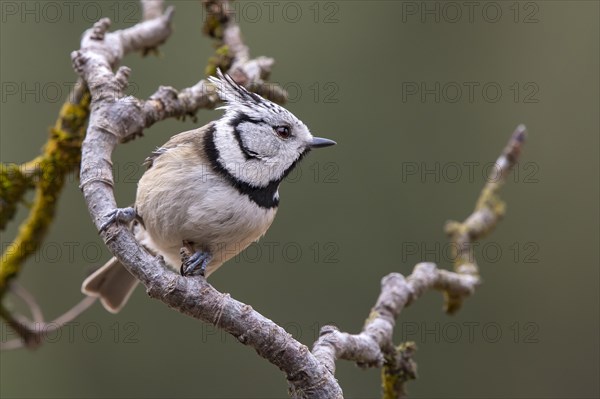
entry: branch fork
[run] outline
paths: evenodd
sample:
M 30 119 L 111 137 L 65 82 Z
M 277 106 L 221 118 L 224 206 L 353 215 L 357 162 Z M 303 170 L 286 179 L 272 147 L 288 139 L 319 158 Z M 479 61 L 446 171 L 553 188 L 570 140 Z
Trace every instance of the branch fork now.
M 213 108 L 219 101 L 207 80 L 201 80 L 193 86 L 179 91 L 163 85 L 147 100 L 123 96 L 131 70 L 123 66 L 113 73 L 125 55 L 134 51 L 147 51 L 165 42 L 171 33 L 172 7 L 162 12 L 162 1 L 143 0 L 144 15 L 147 20 L 127 29 L 109 33 L 110 20 L 102 19 L 83 35 L 80 49 L 72 53 L 73 68 L 87 84 L 92 98 L 89 123 L 81 154 L 81 188 L 92 219 L 110 250 L 127 269 L 145 285 L 148 295 L 159 300 L 179 312 L 211 324 L 226 331 L 283 371 L 287 377 L 290 395 L 295 398 L 343 399 L 342 390 L 335 377 L 336 361 L 340 359 L 353 361 L 361 367 L 382 367 L 384 398 L 396 398 L 405 395 L 405 382 L 416 377 L 416 366 L 411 359 L 416 347 L 411 342 L 394 345 L 392 338 L 396 320 L 403 309 L 429 290 L 443 291 L 446 299 L 445 310 L 453 314 L 481 283 L 477 264 L 473 255 L 473 243 L 491 232 L 504 213 L 504 205 L 498 198 L 498 190 L 517 161 L 525 138 L 525 126 L 518 127 L 499 159 L 500 179 L 486 184 L 472 214 L 463 222 L 447 222 L 446 229 L 455 253 L 454 271 L 440 270 L 434 263 L 418 263 L 408 278 L 394 272 L 382 278 L 380 294 L 361 332 L 354 334 L 343 332 L 334 326 L 324 326 L 311 350 L 296 340 L 281 327 L 246 305 L 215 289 L 202 278 L 182 277 L 165 267 L 163 258 L 150 256 L 139 244 L 127 228 L 117 225 L 102 229 L 106 216 L 117 208 L 114 196 L 111 155 L 117 144 L 141 135 L 145 129 L 166 118 L 193 115 L 199 108 Z M 273 60 L 266 57 L 250 59 L 248 47 L 242 41 L 239 27 L 229 15 L 229 3 L 224 0 L 203 0 L 209 14 L 205 30 L 220 43 L 218 51 L 227 56 L 213 58 L 207 70 L 217 69 L 216 63 L 226 62 L 228 71 L 235 80 L 249 88 L 260 91 L 269 86 L 263 81 L 271 71 Z M 285 92 L 275 90 L 268 92 L 280 100 L 285 100 Z

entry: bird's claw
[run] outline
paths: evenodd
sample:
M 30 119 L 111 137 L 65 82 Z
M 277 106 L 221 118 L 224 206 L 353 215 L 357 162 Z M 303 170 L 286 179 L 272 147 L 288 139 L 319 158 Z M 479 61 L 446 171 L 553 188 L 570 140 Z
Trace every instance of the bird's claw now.
M 196 251 L 190 256 L 183 256 L 182 263 L 180 271 L 182 276 L 198 276 L 196 275 L 204 276 L 208 263 L 212 260 L 212 255 L 208 253 L 200 251 Z
M 118 223 L 127 224 L 131 222 L 136 219 L 141 220 L 135 209 L 132 206 L 127 208 L 118 208 L 112 211 L 105 215 L 108 219 L 108 220 L 102 224 L 98 232 L 101 233 L 108 229 L 113 223 Z

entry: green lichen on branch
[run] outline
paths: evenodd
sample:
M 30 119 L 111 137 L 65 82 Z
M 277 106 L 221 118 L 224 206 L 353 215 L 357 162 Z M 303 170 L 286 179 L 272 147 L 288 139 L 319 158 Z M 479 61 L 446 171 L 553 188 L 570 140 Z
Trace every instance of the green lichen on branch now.
M 203 34 L 223 42 L 225 27 L 230 17 L 227 3 L 219 0 L 203 0 L 204 9 L 207 11 L 203 27 Z
M 18 205 L 23 199 L 23 197 L 28 190 L 34 187 L 33 178 L 24 172 L 22 166 L 14 163 L 8 164 L 1 163 L 0 168 L 0 230 L 4 230 L 9 221 L 15 216 Z
M 50 129 L 49 137 L 40 156 L 31 162 L 20 166 L 3 165 L 1 186 L 2 220 L 8 221 L 14 214 L 17 204 L 21 201 L 24 194 L 23 187 L 26 189 L 35 187 L 35 196 L 27 218 L 21 225 L 17 235 L 5 250 L 0 261 L 0 299 L 4 295 L 10 280 L 17 276 L 25 260 L 39 249 L 53 219 L 58 200 L 68 174 L 77 170 L 80 162 L 81 149 L 89 114 L 90 96 L 86 90 L 75 102 L 67 101 L 61 109 L 54 127 Z M 23 173 L 24 170 L 35 170 L 31 174 Z
M 218 46 L 213 56 L 209 57 L 207 65 L 205 68 L 205 74 L 208 76 L 216 76 L 217 67 L 223 70 L 228 70 L 233 62 L 233 57 L 230 52 L 228 45 L 223 44 Z
M 234 58 L 230 51 L 229 47 L 224 43 L 224 36 L 225 30 L 230 18 L 228 6 L 228 3 L 216 0 L 203 0 L 204 8 L 207 13 L 203 27 L 203 33 L 211 38 L 215 39 L 215 44 L 216 50 L 214 55 L 209 58 L 205 71 L 206 76 L 215 76 L 218 68 L 227 71 L 231 66 Z
M 452 244 L 451 248 L 454 261 L 454 270 L 458 273 L 479 276 L 478 266 L 475 259 L 473 248 L 473 243 L 486 237 L 496 226 L 503 217 L 506 210 L 506 205 L 500 198 L 498 193 L 518 160 L 526 135 L 526 129 L 525 125 L 519 125 L 513 133 L 510 140 L 495 164 L 494 175 L 488 177 L 488 181 L 481 192 L 473 212 L 464 222 L 451 221 L 447 222 L 444 229 Z M 462 305 L 464 296 L 444 292 L 445 301 L 444 310 L 450 314 L 456 313 Z
M 278 85 L 262 81 L 269 76 L 262 76 L 256 81 L 248 81 L 246 76 L 234 67 L 241 62 L 247 61 L 248 49 L 240 40 L 239 28 L 231 18 L 235 18 L 229 1 L 221 0 L 203 0 L 203 4 L 207 14 L 204 21 L 203 30 L 204 34 L 214 39 L 215 53 L 209 58 L 204 71 L 206 76 L 216 76 L 217 69 L 224 71 L 229 71 L 230 75 L 249 90 L 279 104 L 287 103 L 288 93 Z
M 406 342 L 399 345 L 390 352 L 384 356 L 385 361 L 382 370 L 382 399 L 397 399 L 405 396 L 406 392 L 404 386 L 406 382 L 417 378 L 417 364 L 411 359 L 416 349 L 416 344 L 413 342 Z
M 373 322 L 375 320 L 380 317 L 380 314 L 374 309 L 372 309 L 369 315 L 365 321 L 364 326 L 366 326 Z

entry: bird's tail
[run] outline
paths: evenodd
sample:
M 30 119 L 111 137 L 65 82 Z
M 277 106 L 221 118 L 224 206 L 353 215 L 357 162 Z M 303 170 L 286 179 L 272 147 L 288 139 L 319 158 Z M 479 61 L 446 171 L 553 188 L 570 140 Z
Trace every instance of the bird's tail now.
M 105 309 L 112 313 L 118 313 L 130 297 L 138 282 L 139 281 L 114 257 L 104 265 L 84 280 L 81 289 L 83 293 L 89 296 L 99 297 Z

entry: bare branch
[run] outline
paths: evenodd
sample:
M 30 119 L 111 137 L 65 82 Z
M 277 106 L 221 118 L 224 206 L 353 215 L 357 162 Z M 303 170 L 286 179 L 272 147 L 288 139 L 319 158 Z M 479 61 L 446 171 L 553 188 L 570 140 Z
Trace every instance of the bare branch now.
M 116 65 L 127 48 L 142 47 L 155 43 L 169 31 L 170 13 L 155 20 L 136 25 L 128 30 L 108 33 L 109 20 L 103 19 L 84 35 L 80 50 L 73 53 L 73 66 L 88 83 L 92 96 L 92 112 L 86 137 L 82 149 L 81 185 L 88 208 L 98 229 L 104 221 L 104 215 L 116 208 L 112 187 L 111 154 L 118 142 L 142 133 L 143 129 L 166 117 L 187 115 L 202 106 L 212 105 L 217 100 L 215 95 L 205 90 L 207 83 L 201 81 L 196 85 L 179 93 L 172 88 L 162 87 L 147 101 L 121 97 L 130 70 L 122 66 L 114 75 L 111 68 Z M 145 285 L 150 296 L 156 298 L 183 313 L 220 327 L 234 336 L 241 342 L 254 348 L 260 356 L 264 357 L 284 371 L 296 397 L 327 398 L 342 398 L 341 390 L 333 377 L 317 360 L 304 345 L 293 339 L 287 332 L 246 305 L 218 292 L 202 278 L 184 278 L 167 269 L 161 261 L 152 257 L 139 246 L 128 229 L 114 225 L 102 234 L 108 247 L 129 271 Z M 244 76 L 248 85 L 266 75 L 272 63 L 268 58 L 259 59 L 238 64 L 236 77 Z M 151 30 L 166 33 L 163 36 Z M 137 39 L 128 42 L 132 36 Z
M 396 320 L 403 308 L 409 305 L 428 290 L 434 289 L 463 295 L 468 292 L 473 292 L 479 282 L 478 278 L 468 275 L 462 275 L 438 269 L 434 263 L 421 263 L 416 265 L 411 275 L 405 278 L 400 273 L 392 273 L 383 278 L 381 284 L 381 293 L 366 322 L 361 333 L 354 335 L 339 331 L 335 326 L 324 326 L 321 330 L 319 339 L 315 342 L 312 352 L 327 368 L 330 372 L 335 373 L 335 360 L 340 359 L 355 361 L 362 366 L 379 367 L 383 365 L 385 353 L 393 349 L 392 336 Z
M 380 295 L 367 320 L 361 333 L 355 335 L 340 331 L 335 326 L 324 326 L 312 350 L 313 354 L 333 375 L 335 371 L 335 360 L 340 359 L 355 361 L 361 367 L 382 367 L 385 361 L 387 370 L 395 369 L 397 373 L 404 372 L 404 380 L 389 372 L 384 374 L 384 387 L 389 398 L 398 397 L 404 394 L 403 382 L 414 377 L 414 373 L 407 372 L 396 364 L 398 360 L 398 350 L 394 347 L 392 339 L 395 322 L 401 311 L 430 289 L 438 290 L 444 292 L 446 300 L 446 309 L 450 314 L 458 309 L 463 299 L 473 294 L 480 281 L 472 249 L 473 243 L 484 236 L 493 229 L 503 214 L 504 207 L 496 194 L 517 161 L 526 133 L 525 127 L 521 125 L 516 129 L 498 161 L 498 178 L 486 184 L 481 194 L 474 211 L 463 223 L 454 222 L 446 227 L 457 249 L 457 261 L 454 272 L 438 269 L 434 263 L 421 263 L 416 265 L 411 275 L 406 278 L 397 273 L 391 273 L 382 279 Z M 409 364 L 404 356 L 404 363 Z M 394 362 L 391 368 L 389 362 Z M 395 396 L 390 396 L 393 390 Z
M 121 263 L 146 286 L 148 294 L 180 312 L 222 328 L 285 372 L 290 385 L 290 394 L 297 398 L 342 398 L 342 391 L 335 378 L 336 360 L 351 360 L 363 367 L 382 367 L 384 398 L 403 397 L 405 382 L 416 377 L 416 366 L 411 358 L 416 346 L 409 342 L 394 347 L 392 337 L 396 320 L 403 309 L 431 289 L 445 292 L 447 313 L 455 312 L 480 283 L 478 267 L 473 255 L 473 242 L 482 238 L 493 229 L 504 213 L 504 205 L 496 195 L 517 160 L 525 135 L 525 126 L 519 126 L 498 161 L 498 178 L 486 185 L 472 214 L 462 223 L 448 222 L 445 229 L 454 245 L 456 260 L 453 272 L 438 269 L 434 263 L 419 263 L 407 278 L 393 272 L 382 279 L 380 295 L 360 334 L 349 334 L 331 326 L 325 326 L 311 351 L 282 328 L 250 307 L 216 290 L 202 278 L 184 278 L 166 268 L 161 258 L 153 258 L 136 241 L 127 228 L 115 225 L 101 233 L 108 247 Z M 102 19 L 83 35 L 80 49 L 72 53 L 73 66 L 82 79 L 73 100 L 76 104 L 83 103 L 85 114 L 75 121 L 60 119 L 61 123 L 72 123 L 71 130 L 81 128 L 87 119 L 87 86 L 91 95 L 91 111 L 87 135 L 81 148 L 81 187 L 90 213 L 97 228 L 105 221 L 105 215 L 115 209 L 111 155 L 117 144 L 141 135 L 145 129 L 166 118 L 193 115 L 201 108 L 213 108 L 219 101 L 211 85 L 202 79 L 193 86 L 179 91 L 163 85 L 147 100 L 124 96 L 131 71 L 128 67 L 118 67 L 124 56 L 133 51 L 151 51 L 170 37 L 173 7 L 163 11 L 162 0 L 142 0 L 143 22 L 124 30 L 109 32 L 110 19 Z M 223 0 L 203 0 L 208 13 L 204 31 L 217 40 L 217 51 L 206 70 L 211 75 L 218 66 L 225 70 L 239 83 L 276 101 L 285 101 L 286 92 L 264 82 L 271 70 L 274 60 L 266 57 L 251 59 L 249 49 L 242 40 L 240 29 L 231 16 L 230 2 Z M 12 314 L 0 305 L 0 314 L 21 338 L 3 343 L 0 348 L 35 347 L 42 342 L 44 334 L 62 327 L 90 306 L 96 298 L 86 298 L 52 322 L 45 324 L 40 308 L 30 294 L 18 286 L 13 286 L 12 291 L 29 305 L 34 321 Z M 10 197 L 19 199 L 43 169 L 39 157 L 23 165 L 19 173 L 3 168 L 2 178 L 13 172 L 24 184 L 11 190 Z M 5 263 L 4 258 L 0 272 L 0 296 L 8 280 L 16 275 L 22 256 L 12 263 Z M 30 236 L 41 239 L 45 226 L 32 226 Z M 12 217 L 12 209 L 2 208 L 1 220 Z M 42 204 L 41 210 L 53 211 L 53 204 Z
M 21 338 L 4 342 L 0 342 L 0 350 L 4 350 L 17 349 L 23 347 L 34 349 L 41 345 L 47 334 L 60 329 L 76 318 L 91 306 L 95 302 L 97 298 L 93 297 L 85 297 L 73 307 L 51 322 L 45 322 L 41 310 L 34 297 L 23 287 L 13 282 L 10 285 L 10 291 L 16 296 L 23 300 L 28 305 L 33 318 L 33 322 L 21 315 L 16 315 L 9 312 L 2 306 L 0 306 L 0 314 L 7 323 Z
M 124 266 L 146 286 L 148 294 L 180 312 L 212 324 L 226 331 L 278 367 L 285 373 L 290 384 L 290 395 L 299 398 L 342 398 L 342 391 L 334 377 L 336 359 L 353 360 L 362 366 L 384 367 L 386 393 L 397 396 L 404 394 L 403 383 L 415 375 L 414 364 L 410 358 L 415 346 L 408 344 L 394 348 L 392 337 L 396 319 L 404 308 L 430 289 L 442 290 L 453 302 L 472 294 L 480 282 L 474 261 L 458 265 L 455 272 L 440 270 L 433 263 L 419 263 L 408 278 L 394 272 L 383 279 L 381 293 L 361 333 L 352 335 L 330 326 L 324 327 L 311 353 L 308 348 L 294 339 L 280 327 L 251 308 L 217 291 L 202 278 L 181 277 L 165 267 L 161 258 L 153 258 L 139 245 L 126 227 L 114 225 L 101 233 L 108 247 Z M 125 30 L 108 33 L 109 21 L 104 18 L 83 36 L 80 50 L 73 53 L 74 68 L 87 82 L 92 95 L 92 113 L 82 151 L 81 185 L 88 208 L 97 229 L 105 222 L 105 216 L 116 208 L 111 167 L 111 155 L 117 144 L 141 134 L 144 129 L 163 119 L 194 114 L 199 108 L 215 106 L 217 98 L 203 79 L 192 87 L 179 92 L 171 87 L 161 87 L 146 101 L 123 96 L 130 72 L 126 66 L 112 72 L 126 52 L 136 49 L 153 47 L 165 40 L 170 30 L 171 10 L 163 15 Z M 250 87 L 260 87 L 272 67 L 272 60 L 267 58 L 249 59 L 248 49 L 241 40 L 239 28 L 228 16 L 228 2 L 207 0 L 211 25 L 208 33 L 221 40 L 231 67 L 229 73 L 240 83 Z M 495 195 L 499 184 L 485 187 L 474 213 L 462 224 L 455 223 L 450 231 L 455 242 L 468 244 L 492 229 L 501 215 Z M 522 133 L 516 134 L 501 158 L 503 179 L 516 160 L 525 129 L 519 129 Z
M 454 269 L 457 273 L 475 276 L 479 273 L 473 249 L 473 243 L 482 239 L 493 230 L 505 212 L 505 204 L 498 196 L 498 191 L 505 182 L 507 177 L 517 162 L 526 136 L 526 129 L 525 125 L 519 125 L 513 133 L 507 145 L 496 162 L 493 175 L 488 177 L 488 181 L 482 191 L 472 214 L 462 223 L 451 221 L 446 223 L 445 230 L 451 241 L 454 261 Z M 455 313 L 461 306 L 463 298 L 468 295 L 457 293 L 445 292 L 445 309 L 447 313 Z
M 162 15 L 163 11 L 163 0 L 141 0 L 142 10 L 142 17 L 144 21 L 150 20 L 158 17 Z
M 43 313 L 41 309 L 33 295 L 22 286 L 16 282 L 11 283 L 11 290 L 14 294 L 25 302 L 29 308 L 32 317 L 34 322 L 39 323 L 43 322 L 44 318 Z

